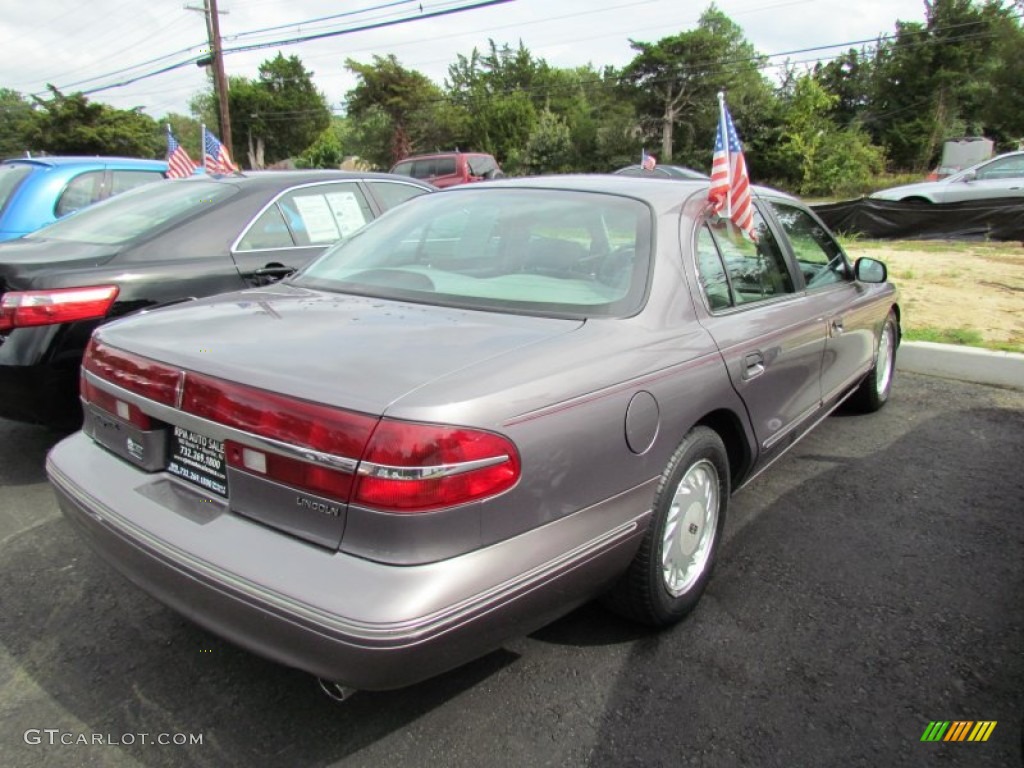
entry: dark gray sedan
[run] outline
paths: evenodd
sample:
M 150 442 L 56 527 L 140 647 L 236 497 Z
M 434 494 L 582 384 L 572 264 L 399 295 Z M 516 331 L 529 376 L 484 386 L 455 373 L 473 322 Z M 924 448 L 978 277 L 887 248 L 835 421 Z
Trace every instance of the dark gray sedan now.
M 259 172 L 227 177 L 202 176 L 143 186 L 91 207 L 22 238 L 0 244 L 0 417 L 73 429 L 82 424 L 78 398 L 79 364 L 93 328 L 111 319 L 164 304 L 270 283 L 305 265 L 378 214 L 412 197 L 435 191 L 429 184 L 397 176 L 322 170 Z
M 653 181 L 624 177 L 592 176 L 519 179 L 463 186 L 415 199 L 385 214 L 284 282 L 167 308 L 102 326 L 93 336 L 83 364 L 84 429 L 55 446 L 46 465 L 63 510 L 101 554 L 135 583 L 202 625 L 253 651 L 333 682 L 335 691 L 401 687 L 457 666 L 598 596 L 629 617 L 658 627 L 674 623 L 694 608 L 707 584 L 720 543 L 729 497 L 847 398 L 870 412 L 889 398 L 899 331 L 897 296 L 880 261 L 849 259 L 814 214 L 793 197 L 757 188 L 754 240 L 710 212 L 707 181 Z

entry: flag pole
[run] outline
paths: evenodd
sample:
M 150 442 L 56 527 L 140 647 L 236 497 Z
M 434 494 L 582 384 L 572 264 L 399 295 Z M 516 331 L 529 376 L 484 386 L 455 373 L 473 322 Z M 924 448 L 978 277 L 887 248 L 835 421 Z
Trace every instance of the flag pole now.
M 200 150 L 202 157 L 202 166 L 204 174 L 208 174 L 207 167 L 206 138 L 206 128 L 205 124 L 201 124 L 201 145 Z
M 726 109 L 725 104 L 725 96 L 724 91 L 719 91 L 717 94 L 719 105 L 719 130 L 721 134 L 720 138 L 726 158 L 726 165 L 729 169 L 729 179 L 731 185 L 732 173 L 732 160 L 725 116 Z M 727 193 L 725 200 L 725 214 L 726 218 L 731 218 L 732 212 L 731 199 L 732 195 Z

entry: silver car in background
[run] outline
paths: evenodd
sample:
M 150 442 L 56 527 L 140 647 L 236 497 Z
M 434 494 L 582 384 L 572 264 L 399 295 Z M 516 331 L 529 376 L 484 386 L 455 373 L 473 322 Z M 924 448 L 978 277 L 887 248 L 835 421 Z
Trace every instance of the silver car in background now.
M 862 258 L 854 265 L 809 208 L 780 192 L 756 189 L 756 241 L 709 211 L 707 181 L 664 181 L 607 176 L 564 176 L 467 185 L 415 199 L 389 212 L 294 276 L 274 285 L 198 300 L 105 325 L 94 334 L 83 367 L 84 429 L 54 446 L 46 465 L 63 510 L 101 555 L 137 584 L 192 620 L 253 651 L 349 688 L 384 689 L 408 685 L 480 656 L 600 595 L 623 615 L 654 626 L 669 626 L 695 607 L 708 581 L 721 539 L 729 497 L 846 399 L 871 412 L 889 398 L 900 331 L 896 292 L 882 263 Z
M 868 197 L 875 199 L 906 202 L 951 203 L 1000 198 L 1024 197 L 1024 150 L 1001 155 L 958 172 L 940 180 L 900 186 L 875 192 Z

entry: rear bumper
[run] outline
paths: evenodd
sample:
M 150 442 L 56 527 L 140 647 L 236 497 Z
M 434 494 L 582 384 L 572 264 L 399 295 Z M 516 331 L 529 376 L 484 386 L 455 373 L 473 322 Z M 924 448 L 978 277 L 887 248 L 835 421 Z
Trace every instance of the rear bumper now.
M 80 342 L 81 338 L 88 339 L 88 333 L 73 324 L 69 326 L 44 326 L 13 329 L 0 342 L 0 417 L 16 421 L 41 424 L 62 428 L 75 428 L 81 424 L 82 413 L 78 397 L 79 372 L 84 342 Z
M 0 365 L 0 418 L 61 428 L 73 428 L 81 424 L 81 410 L 78 399 L 78 371 L 64 366 L 52 366 L 45 363 L 31 366 L 12 366 Z
M 224 504 L 207 499 L 162 473 L 147 474 L 125 463 L 78 432 L 55 446 L 47 460 L 47 469 L 63 513 L 81 529 L 98 553 L 139 586 L 195 622 L 260 655 L 358 689 L 390 689 L 415 683 L 489 652 L 508 639 L 544 625 L 600 592 L 627 567 L 646 528 L 653 488 L 646 484 L 585 510 L 509 540 L 460 556 L 425 565 L 399 566 L 377 563 L 299 541 L 231 513 Z

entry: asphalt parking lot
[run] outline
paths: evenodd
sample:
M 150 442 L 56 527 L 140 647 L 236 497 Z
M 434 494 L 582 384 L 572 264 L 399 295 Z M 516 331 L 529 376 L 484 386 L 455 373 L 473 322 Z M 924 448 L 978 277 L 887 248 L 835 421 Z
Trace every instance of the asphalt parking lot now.
M 89 551 L 59 513 L 43 472 L 43 456 L 57 438 L 53 433 L 0 420 L 0 766 L 25 766 L 599 766 L 1021 766 L 1024 677 L 1024 393 L 901 373 L 890 405 L 874 416 L 835 415 L 733 501 L 724 548 L 714 578 L 697 613 L 670 631 L 652 634 L 589 606 L 468 666 L 407 690 L 359 694 L 340 706 L 320 694 L 312 678 L 252 656 L 195 627 L 127 583 Z M 920 741 L 930 721 L 996 721 L 988 742 L 932 743 Z

